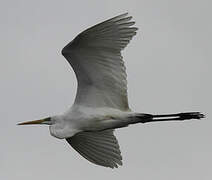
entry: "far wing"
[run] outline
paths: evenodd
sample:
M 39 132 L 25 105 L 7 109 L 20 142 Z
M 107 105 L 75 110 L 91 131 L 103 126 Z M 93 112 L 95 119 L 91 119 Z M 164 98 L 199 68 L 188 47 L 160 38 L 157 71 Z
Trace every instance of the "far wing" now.
M 78 81 L 77 96 L 76 94 L 75 104 L 92 107 L 107 107 L 116 108 L 122 110 L 128 110 L 127 85 L 126 75 L 124 63 L 121 54 L 121 50 L 125 48 L 129 42 L 136 33 L 137 28 L 131 27 L 135 22 L 131 21 L 132 17 L 127 16 L 127 13 L 115 17 L 94 26 L 86 30 L 81 33 L 71 42 L 63 48 L 62 53 L 68 61 L 74 70 Z
M 117 139 L 116 138 L 113 133 L 113 130 L 104 130 L 106 131 L 90 132 L 81 132 L 77 134 L 72 137 L 66 139 L 69 144 L 81 155 L 86 159 L 91 162 L 98 165 L 112 168 L 117 167 L 119 166 L 117 165 L 122 165 L 122 158 Z

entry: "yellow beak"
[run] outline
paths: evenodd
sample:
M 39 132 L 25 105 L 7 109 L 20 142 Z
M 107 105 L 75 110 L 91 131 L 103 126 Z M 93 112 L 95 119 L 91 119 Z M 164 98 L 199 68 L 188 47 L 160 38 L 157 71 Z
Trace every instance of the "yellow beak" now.
M 19 123 L 16 125 L 26 125 L 39 124 L 49 124 L 51 119 L 49 116 L 48 118 L 46 118 L 38 120 L 30 121 Z

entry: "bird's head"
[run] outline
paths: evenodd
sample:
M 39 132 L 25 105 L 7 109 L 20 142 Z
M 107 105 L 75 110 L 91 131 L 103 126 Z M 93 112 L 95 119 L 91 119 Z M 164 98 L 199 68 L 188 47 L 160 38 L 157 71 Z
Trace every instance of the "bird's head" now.
M 52 117 L 48 117 L 43 119 L 38 120 L 30 121 L 19 123 L 17 124 L 20 125 L 28 125 L 41 124 L 52 125 L 53 124 L 53 120 Z
M 16 125 L 40 125 L 44 124 L 45 125 L 49 125 L 50 133 L 52 136 L 62 139 L 62 138 L 71 137 L 73 133 L 72 131 L 66 131 L 64 130 L 65 126 L 65 124 L 63 120 L 63 116 L 59 115 L 55 116 L 49 117 L 42 119 L 38 120 L 30 121 L 19 123 Z

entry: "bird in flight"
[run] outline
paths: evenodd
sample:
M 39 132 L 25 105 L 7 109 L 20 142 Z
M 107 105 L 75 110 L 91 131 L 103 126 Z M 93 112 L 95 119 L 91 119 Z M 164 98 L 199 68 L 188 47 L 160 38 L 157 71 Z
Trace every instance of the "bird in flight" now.
M 73 105 L 65 112 L 60 115 L 53 116 L 38 120 L 19 123 L 19 125 L 42 124 L 49 125 L 50 134 L 55 137 L 61 139 L 65 139 L 78 153 L 89 161 L 97 165 L 113 168 L 122 165 L 122 158 L 118 142 L 114 134 L 114 129 L 125 127 L 131 124 L 164 121 L 171 121 L 196 119 L 200 119 L 205 116 L 199 112 L 190 112 L 171 114 L 156 115 L 134 112 L 129 107 L 127 93 L 127 84 L 125 67 L 121 52 L 135 35 L 138 28 L 134 27 L 135 22 L 132 21 L 132 17 L 125 13 L 105 21 L 87 29 L 81 33 L 62 49 L 62 54 L 66 59 L 73 69 L 76 75 L 78 83 L 76 97 Z

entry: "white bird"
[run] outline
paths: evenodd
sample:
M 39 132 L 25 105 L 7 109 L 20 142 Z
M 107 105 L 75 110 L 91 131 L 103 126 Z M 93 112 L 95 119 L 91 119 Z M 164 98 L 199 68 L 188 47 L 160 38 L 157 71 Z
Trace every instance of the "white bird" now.
M 130 124 L 151 122 L 158 121 L 186 120 L 193 119 L 199 119 L 205 116 L 198 112 L 192 112 L 172 114 L 158 115 L 139 113 L 134 112 L 129 108 L 127 94 L 127 84 L 125 66 L 120 52 L 125 48 L 132 38 L 136 34 L 137 28 L 132 26 L 136 23 L 131 21 L 132 17 L 125 13 L 105 21 L 85 30 L 67 45 L 63 48 L 62 53 L 72 67 L 77 77 L 78 85 L 77 92 L 74 104 L 63 114 L 45 118 L 44 119 L 19 123 L 19 125 L 40 124 L 45 124 L 49 125 L 50 134 L 55 137 L 61 139 L 65 138 L 70 145 L 80 154 L 89 161 L 95 164 L 112 168 L 122 165 L 122 158 L 118 142 L 114 134 L 114 129 L 128 126 Z

